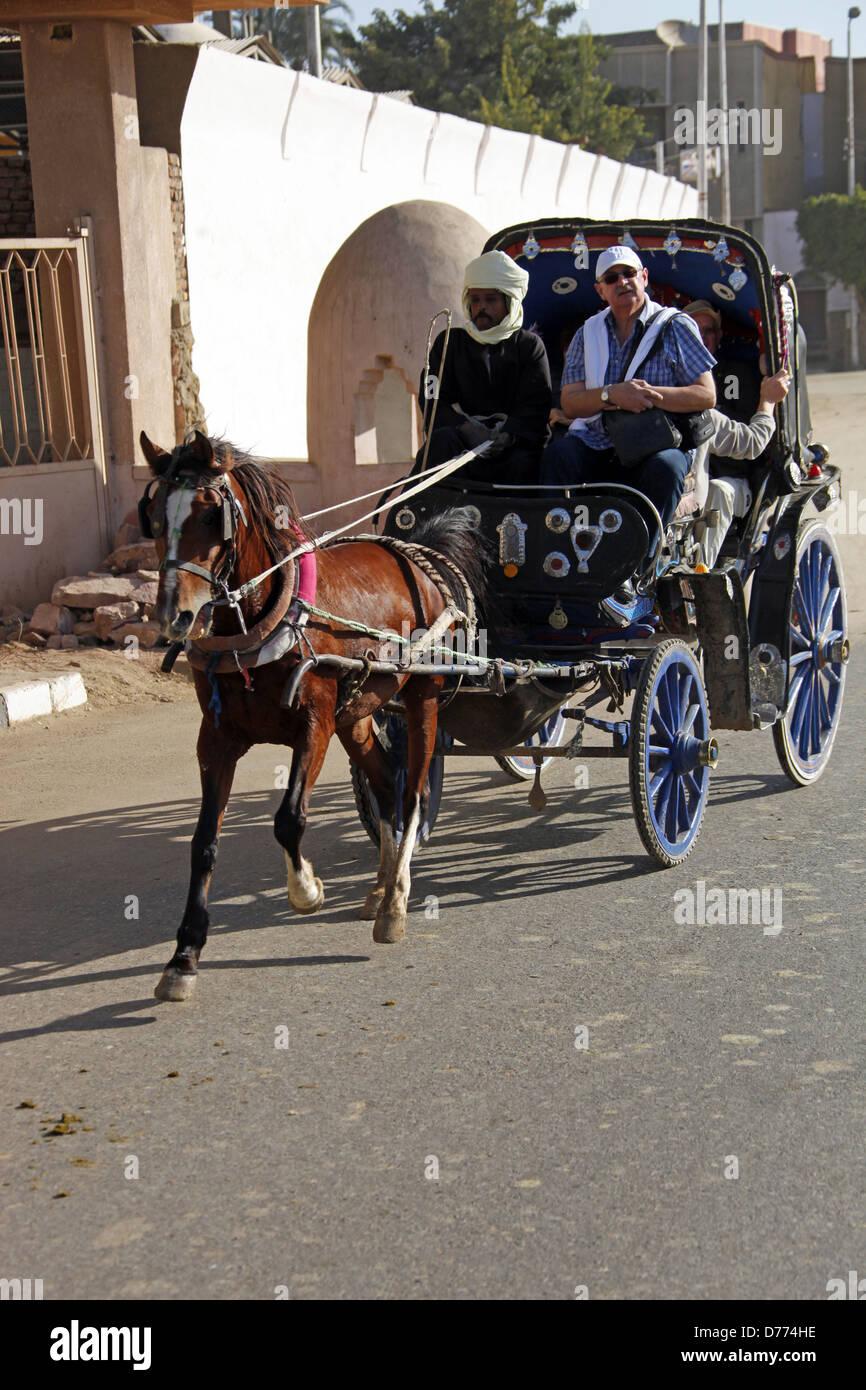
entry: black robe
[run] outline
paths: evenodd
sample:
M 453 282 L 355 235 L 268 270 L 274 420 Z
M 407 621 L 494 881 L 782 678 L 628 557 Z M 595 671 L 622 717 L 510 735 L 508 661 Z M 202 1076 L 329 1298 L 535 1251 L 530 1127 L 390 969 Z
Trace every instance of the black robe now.
M 452 408 L 456 401 L 467 415 L 505 414 L 507 418 L 503 428 L 524 446 L 541 450 L 547 439 L 549 414 L 552 402 L 550 372 L 545 347 L 539 335 L 520 329 L 499 344 L 483 345 L 474 340 L 464 328 L 452 329 L 443 370 L 441 357 L 446 333 L 440 333 L 430 351 L 430 373 L 440 378 L 434 429 L 459 426 L 465 418 Z M 426 399 L 422 374 L 420 398 L 426 424 L 429 428 L 433 402 Z
M 426 398 L 424 373 L 421 379 L 419 397 L 424 417 L 425 431 L 434 426 L 427 459 L 428 467 L 454 456 L 467 447 L 455 432 L 468 416 L 506 415 L 503 431 L 513 436 L 515 444 L 499 457 L 472 465 L 472 475 L 499 481 L 535 481 L 539 456 L 548 436 L 548 418 L 552 402 L 549 365 L 544 344 L 537 335 L 521 329 L 499 343 L 485 346 L 473 340 L 464 328 L 452 329 L 443 368 L 442 359 L 445 332 L 440 333 L 431 347 L 430 374 L 439 378 L 439 396 L 434 419 L 434 401 Z M 458 403 L 464 412 L 453 409 Z

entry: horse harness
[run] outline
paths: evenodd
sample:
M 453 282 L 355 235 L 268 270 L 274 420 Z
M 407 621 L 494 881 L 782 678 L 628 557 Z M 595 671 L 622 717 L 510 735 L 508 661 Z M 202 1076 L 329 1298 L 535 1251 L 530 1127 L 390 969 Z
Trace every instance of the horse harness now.
M 222 494 L 222 540 L 228 547 L 223 562 L 212 572 L 192 562 L 165 557 L 161 569 L 185 570 L 205 579 L 222 597 L 212 599 L 210 607 L 226 605 L 236 610 L 242 631 L 238 636 L 203 637 L 171 644 L 161 667 L 169 673 L 184 646 L 191 666 L 207 673 L 218 699 L 214 678 L 222 674 L 241 674 L 251 689 L 248 669 L 273 663 L 292 653 L 294 647 L 304 666 L 317 664 L 317 655 L 303 629 L 311 616 L 334 620 L 347 628 L 381 640 L 404 642 L 403 637 L 325 612 L 298 594 L 302 565 L 291 560 L 281 572 L 281 587 L 268 615 L 247 632 L 236 594 L 232 599 L 227 582 L 236 554 L 235 538 L 238 516 L 246 527 L 246 514 L 224 475 L 203 481 Z M 474 638 L 477 618 L 472 591 L 460 569 L 437 550 L 408 541 L 370 533 L 327 540 L 323 546 L 372 541 L 413 562 L 433 583 L 446 606 L 425 635 L 410 645 L 410 659 L 418 659 L 455 622 Z M 146 540 L 164 537 L 167 524 L 167 497 L 171 486 L 186 488 L 186 479 L 202 475 L 176 474 L 173 463 L 155 485 L 149 484 L 138 504 L 139 527 Z M 296 671 L 290 675 L 282 703 L 291 704 L 299 684 Z M 369 669 L 351 683 L 355 694 L 368 677 Z M 451 585 L 463 590 L 465 608 L 458 603 Z M 302 644 L 309 650 L 305 659 Z

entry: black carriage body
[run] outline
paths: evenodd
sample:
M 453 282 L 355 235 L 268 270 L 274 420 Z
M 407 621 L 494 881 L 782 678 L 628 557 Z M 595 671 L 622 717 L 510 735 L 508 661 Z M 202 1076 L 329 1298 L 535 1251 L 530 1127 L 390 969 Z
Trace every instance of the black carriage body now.
M 584 655 L 594 639 L 611 627 L 600 618 L 599 603 L 645 562 L 648 545 L 648 527 L 640 512 L 640 496 L 629 489 L 573 488 L 567 496 L 552 498 L 539 495 L 539 489 L 511 489 L 506 486 L 470 484 L 448 481 L 392 508 L 385 529 L 387 534 L 411 541 L 426 520 L 454 506 L 470 508 L 489 550 L 488 592 L 483 619 L 487 645 L 497 656 L 560 659 Z

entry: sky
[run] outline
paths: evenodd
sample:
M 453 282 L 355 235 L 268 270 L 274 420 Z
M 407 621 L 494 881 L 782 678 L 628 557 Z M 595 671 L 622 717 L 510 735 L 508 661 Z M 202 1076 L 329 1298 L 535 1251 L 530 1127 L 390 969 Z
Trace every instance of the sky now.
M 832 40 L 832 55 L 845 57 L 847 51 L 847 13 L 849 6 L 844 0 L 837 0 L 826 8 L 815 5 L 814 0 L 739 0 L 727 0 L 724 9 L 726 23 L 738 22 L 748 18 L 751 22 L 779 28 L 800 28 Z M 676 18 L 697 24 L 699 17 L 699 0 L 664 0 L 651 5 L 645 0 L 584 0 L 584 8 L 572 23 L 572 28 L 585 19 L 593 33 L 600 34 L 652 28 L 663 19 Z M 390 15 L 400 8 L 411 14 L 421 9 L 420 0 L 399 0 L 398 4 L 383 0 L 347 0 L 354 14 L 354 28 L 368 21 L 374 9 L 380 8 Z M 852 44 L 854 57 L 866 57 L 866 4 L 861 0 L 862 16 L 852 23 Z M 716 23 L 718 16 L 717 0 L 707 0 L 707 22 Z

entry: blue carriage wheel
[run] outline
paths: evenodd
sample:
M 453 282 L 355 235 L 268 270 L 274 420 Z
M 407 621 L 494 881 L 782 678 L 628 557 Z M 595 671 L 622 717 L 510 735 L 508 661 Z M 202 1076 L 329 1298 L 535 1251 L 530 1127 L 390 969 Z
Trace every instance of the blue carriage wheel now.
M 802 528 L 797 538 L 796 575 L 788 624 L 790 676 L 786 715 L 772 727 L 778 760 L 788 777 L 798 786 L 808 785 L 820 776 L 829 760 L 841 713 L 847 657 L 847 610 L 841 561 L 835 540 L 822 521 L 812 521 Z
M 532 737 L 522 741 L 530 746 L 547 747 L 560 745 L 567 722 L 561 711 L 557 710 Z M 495 756 L 496 763 L 514 780 L 534 780 L 536 767 L 533 757 L 528 756 Z M 542 759 L 541 766 L 542 772 L 555 760 L 550 757 Z
M 644 663 L 634 697 L 629 736 L 629 776 L 631 797 L 636 823 L 645 848 L 665 868 L 679 863 L 690 853 L 699 833 L 709 789 L 709 773 L 719 757 L 716 742 L 711 736 L 708 705 L 701 671 L 691 650 L 677 639 L 661 642 Z
M 445 765 L 444 750 L 454 741 L 439 729 L 428 773 L 429 797 L 426 816 L 416 835 L 416 849 L 427 843 L 435 825 L 441 802 Z M 388 715 L 384 721 L 385 729 L 395 767 L 396 793 L 396 835 L 399 844 L 403 833 L 403 812 L 402 807 L 407 771 L 406 729 L 404 721 L 396 715 Z M 365 773 L 353 763 L 350 770 L 353 793 L 360 820 L 375 846 L 379 847 L 379 807 Z

